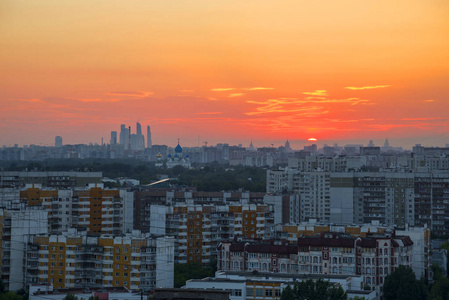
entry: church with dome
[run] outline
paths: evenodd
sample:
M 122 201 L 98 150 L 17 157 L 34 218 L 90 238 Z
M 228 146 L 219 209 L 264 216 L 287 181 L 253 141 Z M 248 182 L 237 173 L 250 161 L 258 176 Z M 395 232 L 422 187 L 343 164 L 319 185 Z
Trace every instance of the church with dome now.
M 179 138 L 178 140 L 178 144 L 175 148 L 174 151 L 174 155 L 170 154 L 168 154 L 166 161 L 166 167 L 168 168 L 172 168 L 179 165 L 186 168 L 190 168 L 191 167 L 190 158 L 188 153 L 184 155 L 183 150 L 179 143 Z

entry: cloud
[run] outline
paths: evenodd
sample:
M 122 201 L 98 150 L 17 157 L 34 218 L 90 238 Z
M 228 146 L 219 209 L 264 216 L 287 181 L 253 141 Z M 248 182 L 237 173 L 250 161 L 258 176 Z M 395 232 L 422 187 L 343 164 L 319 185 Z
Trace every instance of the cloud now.
M 337 99 L 327 99 L 323 97 L 310 97 L 306 97 L 306 99 L 300 100 L 295 100 L 295 98 L 291 98 L 269 99 L 265 101 L 247 101 L 247 103 L 260 105 L 256 109 L 256 111 L 246 112 L 245 114 L 249 115 L 253 115 L 269 113 L 293 113 L 304 112 L 304 115 L 307 115 L 312 110 L 320 109 L 322 110 L 324 109 L 323 104 L 341 103 L 345 103 L 350 105 L 365 104 L 372 104 L 367 100 L 354 97 L 355 98 Z M 325 113 L 329 112 L 327 109 Z
M 362 90 L 371 89 L 384 88 L 392 86 L 390 85 L 378 85 L 376 86 L 372 86 L 356 87 L 345 87 L 345 89 L 354 90 Z
M 154 94 L 153 92 L 137 91 L 138 92 L 122 91 L 117 91 L 113 92 L 109 92 L 105 93 L 108 95 L 117 96 L 138 97 L 141 98 L 150 96 L 150 95 Z
M 40 99 L 17 99 L 17 101 L 31 102 L 34 103 L 44 103 L 46 102 Z
M 253 115 L 271 113 L 289 113 L 306 112 L 310 111 L 312 107 L 308 106 L 300 105 L 297 104 L 303 104 L 304 102 L 294 100 L 278 99 L 269 99 L 265 101 L 247 101 L 247 103 L 261 105 L 255 109 L 257 111 L 249 112 L 244 113 L 248 115 Z
M 195 114 L 204 115 L 216 115 L 224 113 L 222 112 L 198 112 Z
M 264 90 L 272 90 L 275 88 L 265 87 L 252 87 L 248 88 L 243 88 L 243 90 L 251 91 Z
M 438 120 L 443 118 L 439 117 L 423 117 L 421 118 L 403 118 L 400 120 L 407 121 L 421 121 L 434 120 Z
M 339 123 L 348 123 L 361 122 L 365 122 L 374 121 L 377 119 L 350 119 L 346 120 L 338 119 L 328 119 L 329 121 Z
M 435 102 L 436 102 L 436 100 L 430 99 L 426 100 L 422 100 L 422 102 L 430 103 Z
M 327 96 L 326 90 L 316 90 L 313 92 L 304 92 L 301 94 L 316 96 Z
M 180 90 L 180 92 L 187 93 L 192 93 L 196 91 L 193 90 L 185 89 L 181 89 L 183 90 Z
M 74 99 L 74 100 L 82 102 L 88 102 L 105 103 L 110 103 L 123 101 L 127 101 L 127 99 L 108 99 L 92 98 L 94 99 L 86 98 L 81 98 L 77 99 Z
M 238 97 L 245 95 L 244 93 L 230 93 L 232 94 L 228 95 L 229 98 Z
M 228 91 L 235 90 L 235 88 L 214 88 L 212 89 L 211 90 L 211 91 L 218 92 Z

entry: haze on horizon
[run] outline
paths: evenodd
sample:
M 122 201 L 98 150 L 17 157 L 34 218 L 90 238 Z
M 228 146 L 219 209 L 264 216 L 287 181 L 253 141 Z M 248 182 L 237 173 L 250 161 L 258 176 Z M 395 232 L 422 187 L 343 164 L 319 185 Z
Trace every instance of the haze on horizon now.
M 353 0 L 331 1 L 245 1 L 175 0 L 153 1 L 135 0 L 114 2 L 107 0 L 76 1 L 28 0 L 3 0 L 0 6 L 0 145 L 53 144 L 55 135 L 62 136 L 65 144 L 109 141 L 110 130 L 118 130 L 121 123 L 134 126 L 137 120 L 144 126 L 151 125 L 154 144 L 175 145 L 178 137 L 185 146 L 194 146 L 206 140 L 211 144 L 222 142 L 247 146 L 252 138 L 255 146 L 268 146 L 276 141 L 283 144 L 288 137 L 294 148 L 312 138 L 318 138 L 318 143 L 367 143 L 371 138 L 380 146 L 387 137 L 393 146 L 411 147 L 415 143 L 443 146 L 449 142 L 449 50 L 449 2 L 441 0 L 421 1 L 400 0 L 359 1 Z

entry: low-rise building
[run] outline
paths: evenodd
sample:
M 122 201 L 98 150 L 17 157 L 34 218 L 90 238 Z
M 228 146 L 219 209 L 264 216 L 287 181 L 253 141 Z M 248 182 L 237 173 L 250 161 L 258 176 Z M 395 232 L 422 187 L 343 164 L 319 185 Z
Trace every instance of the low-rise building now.
M 348 300 L 356 296 L 363 297 L 367 300 L 376 299 L 375 291 L 367 291 L 363 290 L 363 276 L 339 275 L 321 275 L 287 274 L 260 272 L 255 271 L 251 272 L 217 271 L 214 278 L 195 279 L 187 280 L 185 288 L 204 289 L 226 290 L 230 291 L 230 300 L 259 299 L 280 299 L 282 291 L 287 285 L 292 285 L 296 282 L 304 281 L 310 279 L 315 280 L 322 279 L 329 282 L 333 285 L 340 286 L 348 295 Z
M 376 291 L 377 295 L 381 295 L 384 281 L 386 276 L 391 273 L 400 265 L 413 266 L 413 241 L 407 236 L 396 236 L 394 232 L 363 237 L 354 237 L 346 234 L 328 233 L 323 233 L 319 236 L 299 237 L 296 244 L 291 244 L 286 241 L 274 241 L 270 243 L 266 241 L 257 242 L 245 241 L 236 241 L 222 242 L 219 247 L 218 269 L 224 271 L 255 272 L 268 272 L 284 274 L 323 275 L 336 275 L 363 276 L 364 288 Z

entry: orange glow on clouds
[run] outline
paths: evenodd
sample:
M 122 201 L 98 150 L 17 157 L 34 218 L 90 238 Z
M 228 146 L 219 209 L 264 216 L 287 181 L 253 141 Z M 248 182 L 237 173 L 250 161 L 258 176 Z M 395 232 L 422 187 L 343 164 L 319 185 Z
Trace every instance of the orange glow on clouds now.
M 446 115 L 449 108 L 449 55 L 449 26 L 447 13 L 449 5 L 448 1 L 360 1 L 352 0 L 330 1 L 217 1 L 201 0 L 189 2 L 171 0 L 159 1 L 51 1 L 3 0 L 0 8 L 0 145 L 23 144 L 53 144 L 55 135 L 61 135 L 65 143 L 81 143 L 109 141 L 110 130 L 118 130 L 121 123 L 134 126 L 137 120 L 144 126 L 152 125 L 154 144 L 176 144 L 176 138 L 181 138 L 183 145 L 197 145 L 198 136 L 212 144 L 220 142 L 249 144 L 251 138 L 260 146 L 275 142 L 281 144 L 288 138 L 293 147 L 300 147 L 311 135 L 327 144 L 343 141 L 365 143 L 370 139 L 384 140 L 387 136 L 391 143 L 409 147 L 415 143 L 449 144 L 449 122 Z
M 309 138 L 308 141 L 311 142 L 316 142 L 319 141 L 315 138 Z

